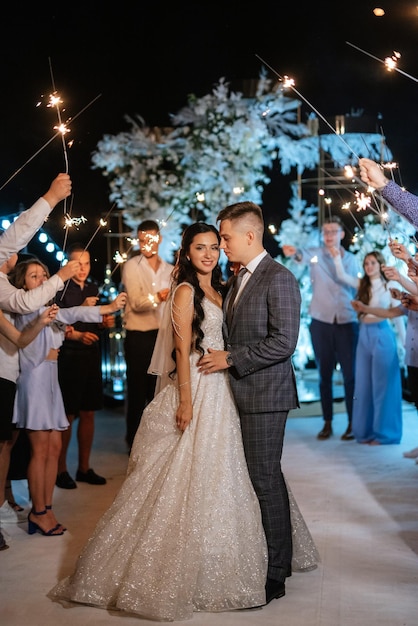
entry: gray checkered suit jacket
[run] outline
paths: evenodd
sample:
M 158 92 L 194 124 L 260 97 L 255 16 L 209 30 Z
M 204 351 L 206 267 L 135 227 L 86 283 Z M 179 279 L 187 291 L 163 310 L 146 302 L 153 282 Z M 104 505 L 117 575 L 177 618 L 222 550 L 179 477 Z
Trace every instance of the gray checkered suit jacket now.
M 296 278 L 286 267 L 272 259 L 271 255 L 266 255 L 261 261 L 243 289 L 236 304 L 230 328 L 228 328 L 224 317 L 223 329 L 227 350 L 231 352 L 234 364 L 229 370 L 232 390 L 240 412 L 251 413 L 286 411 L 299 406 L 294 372 L 291 359 L 297 344 L 300 322 L 301 293 Z M 228 301 L 226 297 L 225 307 Z

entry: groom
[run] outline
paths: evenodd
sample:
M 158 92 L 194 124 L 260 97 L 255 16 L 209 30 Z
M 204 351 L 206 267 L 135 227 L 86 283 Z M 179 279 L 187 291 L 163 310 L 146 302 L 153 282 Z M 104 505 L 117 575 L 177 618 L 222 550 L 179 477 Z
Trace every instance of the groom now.
M 232 391 L 239 411 L 245 452 L 250 476 L 259 500 L 268 547 L 268 569 L 266 585 L 266 603 L 285 595 L 285 578 L 291 575 L 292 541 L 288 494 L 281 468 L 282 449 L 286 422 L 289 410 L 299 406 L 294 373 L 291 358 L 298 340 L 301 298 L 297 280 L 287 268 L 272 259 L 263 246 L 264 223 L 261 208 L 252 202 L 241 202 L 226 207 L 219 213 L 221 246 L 230 262 L 241 268 L 240 276 L 236 275 L 224 303 L 224 334 L 227 351 L 210 350 L 201 358 L 199 369 L 206 374 L 229 368 Z

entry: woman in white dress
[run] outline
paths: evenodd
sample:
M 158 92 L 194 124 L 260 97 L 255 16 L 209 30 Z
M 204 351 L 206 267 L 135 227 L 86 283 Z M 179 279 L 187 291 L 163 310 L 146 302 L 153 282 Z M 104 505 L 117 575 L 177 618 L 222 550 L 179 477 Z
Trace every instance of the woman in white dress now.
M 219 236 L 215 227 L 198 222 L 185 230 L 173 275 L 171 294 L 166 309 L 168 321 L 162 323 L 150 368 L 161 375 L 160 391 L 145 410 L 132 447 L 126 478 L 113 503 L 100 520 L 78 559 L 74 573 L 57 584 L 48 595 L 55 600 L 77 602 L 109 609 L 117 609 L 161 621 L 190 619 L 195 611 L 225 611 L 265 605 L 265 585 L 267 566 L 267 551 L 258 500 L 251 484 L 244 455 L 238 414 L 232 398 L 226 371 L 207 376 L 199 373 L 196 363 L 208 346 L 222 348 L 222 294 L 224 290 L 219 264 Z

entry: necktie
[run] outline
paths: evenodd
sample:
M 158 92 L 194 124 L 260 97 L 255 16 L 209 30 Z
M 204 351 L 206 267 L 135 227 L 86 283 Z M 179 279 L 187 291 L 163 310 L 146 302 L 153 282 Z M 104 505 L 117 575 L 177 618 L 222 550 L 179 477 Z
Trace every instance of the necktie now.
M 237 295 L 244 275 L 247 271 L 246 267 L 242 267 L 239 271 L 237 276 L 235 278 L 228 303 L 226 319 L 227 319 L 227 324 L 229 325 L 232 319 L 233 311 L 234 307 L 234 303 Z

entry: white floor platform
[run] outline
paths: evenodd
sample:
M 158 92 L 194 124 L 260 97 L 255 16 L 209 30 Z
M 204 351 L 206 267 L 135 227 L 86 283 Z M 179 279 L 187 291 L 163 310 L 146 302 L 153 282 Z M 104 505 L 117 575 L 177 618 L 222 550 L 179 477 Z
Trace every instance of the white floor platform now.
M 322 561 L 318 569 L 309 573 L 295 574 L 287 581 L 286 596 L 257 611 L 214 614 L 196 614 L 190 623 L 201 626 L 416 626 L 418 622 L 418 464 L 402 457 L 402 452 L 418 445 L 418 417 L 414 406 L 404 402 L 404 437 L 400 445 L 370 447 L 340 440 L 340 434 L 345 430 L 347 418 L 343 407 L 335 416 L 334 436 L 326 441 L 318 441 L 315 436 L 322 426 L 322 418 L 309 415 L 309 403 L 292 413 L 288 421 L 283 458 L 284 471 L 319 549 Z M 89 607 L 63 608 L 45 596 L 57 580 L 71 571 L 77 555 L 101 514 L 110 503 L 123 479 L 127 464 L 127 456 L 124 440 L 123 406 L 97 412 L 95 446 L 92 461 L 94 469 L 108 478 L 107 486 L 95 486 L 79 483 L 77 489 L 69 491 L 56 488 L 54 505 L 58 519 L 69 527 L 64 536 L 53 538 L 27 535 L 27 525 L 5 526 L 11 548 L 0 553 L 1 580 L 0 623 L 6 626 L 132 626 L 149 622 L 136 617 L 117 615 Z M 15 481 L 14 490 L 22 504 L 28 505 L 26 481 Z M 70 471 L 74 475 L 76 467 L 76 448 L 73 440 L 70 451 Z

